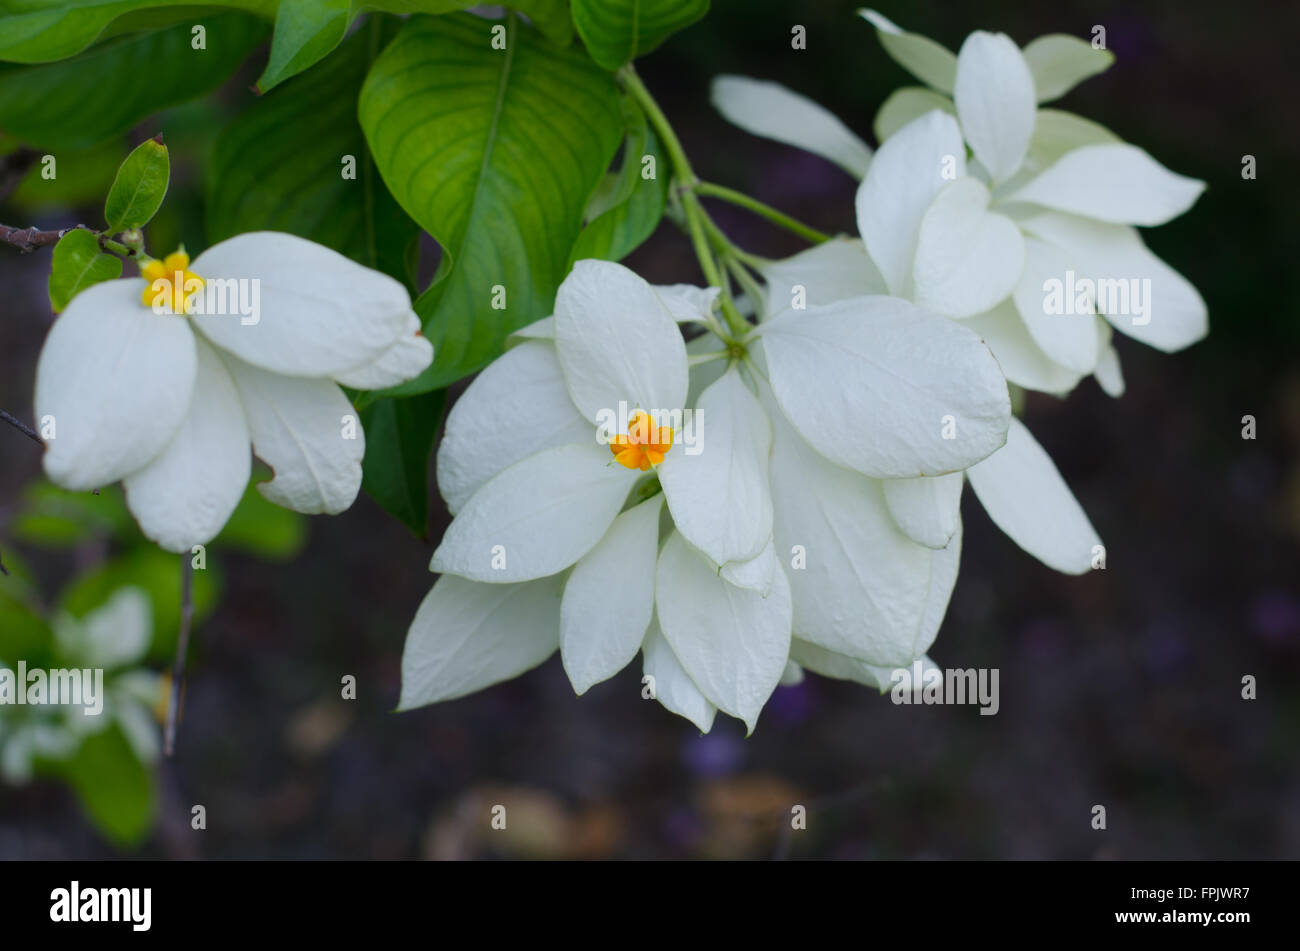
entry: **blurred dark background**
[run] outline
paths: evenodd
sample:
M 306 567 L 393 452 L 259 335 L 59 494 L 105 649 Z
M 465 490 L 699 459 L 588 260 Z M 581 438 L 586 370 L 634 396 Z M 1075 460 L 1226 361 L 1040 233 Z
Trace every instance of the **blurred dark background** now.
M 880 2 L 894 22 L 957 49 L 970 29 L 1004 30 L 1021 44 L 1050 31 L 1086 36 L 1101 23 L 1117 64 L 1053 105 L 1090 117 L 1210 188 L 1187 216 L 1145 234 L 1152 249 L 1194 282 L 1209 304 L 1211 337 L 1173 357 L 1115 336 L 1129 390 L 1116 402 L 1087 381 L 1066 401 L 1031 396 L 1025 419 L 1060 467 L 1108 547 L 1108 568 L 1078 579 L 1053 573 L 1005 539 L 968 495 L 962 573 L 932 656 L 943 666 L 1001 668 L 1001 712 L 985 718 L 972 707 L 895 706 L 866 688 L 812 677 L 773 696 L 752 739 L 725 716 L 708 736 L 639 696 L 640 662 L 576 699 L 556 658 L 520 679 L 456 702 L 394 715 L 405 626 L 431 583 L 430 550 L 363 495 L 345 516 L 311 519 L 308 549 L 286 565 L 223 555 L 224 596 L 198 630 L 178 757 L 160 768 L 161 820 L 137 856 L 224 858 L 622 857 L 1077 859 L 1300 858 L 1300 372 L 1294 229 L 1297 218 L 1294 38 L 1300 31 L 1300 5 L 1097 2 Z M 728 127 L 707 104 L 710 77 L 725 71 L 780 81 L 824 104 L 870 142 L 874 112 L 893 89 L 914 81 L 886 56 L 853 2 L 716 0 L 710 14 L 639 65 L 703 177 L 745 190 L 823 229 L 853 232 L 854 181 L 823 160 Z M 0 407 L 29 419 L 33 368 L 49 318 L 45 292 L 49 251 L 23 257 L 0 248 Z M 120 854 L 95 833 L 64 786 L 43 782 L 17 789 L 0 785 L 0 858 L 102 857 Z M 627 263 L 656 283 L 700 280 L 689 243 L 667 222 Z M 38 449 L 10 430 L 0 431 L 0 512 L 39 471 Z M 779 257 L 802 246 L 743 212 L 711 204 L 719 223 L 752 252 Z M 201 164 L 181 168 L 173 203 L 200 213 Z M 205 134 L 192 115 L 168 130 L 169 143 Z M 240 103 L 259 63 L 223 91 L 224 102 Z M 808 806 L 808 830 L 788 832 L 791 803 Z M 509 830 L 488 831 L 488 808 L 507 805 Z M 206 806 L 208 830 L 190 831 L 191 805 Z M 93 217 L 93 204 L 56 217 L 55 226 Z M 338 699 L 343 675 L 357 676 L 358 699 Z M 808 50 L 790 49 L 792 25 L 807 26 Z M 1090 828 L 1093 804 L 1107 807 L 1107 830 Z M 1258 700 L 1241 699 L 1245 674 L 1258 678 Z M 1242 440 L 1242 416 L 1257 418 L 1258 439 Z M 1240 176 L 1245 154 L 1257 158 L 1257 179 Z M 435 498 L 434 540 L 447 513 Z

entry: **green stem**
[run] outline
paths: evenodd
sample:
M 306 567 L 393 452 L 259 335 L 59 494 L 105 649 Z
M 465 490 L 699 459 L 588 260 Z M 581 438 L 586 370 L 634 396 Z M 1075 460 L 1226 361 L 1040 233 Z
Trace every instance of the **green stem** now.
M 791 217 L 741 192 L 722 186 L 706 182 L 698 182 L 693 189 L 700 196 L 716 198 L 749 210 L 777 225 L 798 235 L 814 243 L 820 243 L 830 240 L 831 236 L 802 223 Z
M 676 176 L 685 188 L 693 189 L 698 182 L 683 148 L 671 125 L 649 91 L 642 82 L 630 62 L 617 72 L 616 77 L 625 90 L 638 102 L 658 135 L 668 155 Z

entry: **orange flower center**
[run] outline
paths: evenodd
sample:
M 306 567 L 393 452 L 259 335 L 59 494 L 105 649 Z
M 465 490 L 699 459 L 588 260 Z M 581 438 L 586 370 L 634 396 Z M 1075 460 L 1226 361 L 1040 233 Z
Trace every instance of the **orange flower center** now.
M 627 435 L 615 436 L 609 445 L 616 462 L 629 469 L 638 469 L 645 471 L 662 462 L 666 453 L 672 447 L 674 435 L 671 427 L 655 424 L 649 413 L 638 409 L 630 419 Z

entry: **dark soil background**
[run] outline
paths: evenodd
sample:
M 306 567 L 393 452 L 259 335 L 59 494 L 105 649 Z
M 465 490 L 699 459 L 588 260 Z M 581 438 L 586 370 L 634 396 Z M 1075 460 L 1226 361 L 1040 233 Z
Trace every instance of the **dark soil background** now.
M 344 516 L 311 519 L 308 549 L 288 565 L 223 555 L 226 587 L 220 606 L 198 631 L 178 756 L 161 768 L 162 819 L 137 856 L 224 858 L 612 857 L 1080 859 L 1300 858 L 1300 323 L 1296 292 L 1297 140 L 1294 38 L 1300 31 L 1300 5 L 1083 2 L 954 4 L 881 0 L 885 15 L 956 50 L 970 29 L 1004 30 L 1021 44 L 1045 32 L 1087 35 L 1102 23 L 1117 64 L 1055 104 L 1101 122 L 1178 172 L 1206 179 L 1210 188 L 1187 216 L 1146 234 L 1151 247 L 1196 284 L 1210 305 L 1211 337 L 1171 357 L 1116 335 L 1129 391 L 1116 402 L 1087 381 L 1066 401 L 1031 396 L 1025 420 L 1056 461 L 1108 546 L 1108 568 L 1077 579 L 1048 570 L 1001 535 L 967 492 L 965 554 L 951 609 L 931 655 L 944 667 L 1000 667 L 1001 712 L 985 718 L 972 707 L 896 706 L 862 687 L 815 678 L 776 692 L 752 738 L 725 716 L 709 736 L 640 697 L 640 663 L 577 699 L 556 658 L 520 679 L 456 702 L 394 715 L 405 626 L 433 580 L 426 568 L 431 549 L 364 497 Z M 854 181 L 824 161 L 726 126 L 707 104 L 709 78 L 724 71 L 777 80 L 823 103 L 870 142 L 874 110 L 909 77 L 887 57 L 851 2 L 716 0 L 711 13 L 640 66 L 703 177 L 740 188 L 826 230 L 853 231 Z M 29 419 L 33 368 L 49 318 L 45 292 L 49 251 L 23 257 L 0 249 L 0 407 Z M 106 857 L 119 854 L 96 835 L 66 788 L 46 781 L 19 790 L 0 786 L 0 858 Z M 689 243 L 669 222 L 628 263 L 654 282 L 699 281 Z M 37 450 L 16 432 L 0 431 L 0 505 L 40 472 Z M 723 226 L 754 252 L 776 256 L 802 247 L 742 211 L 711 205 Z M 807 831 L 788 831 L 793 803 L 808 806 Z M 509 829 L 490 831 L 488 810 L 506 804 Z M 357 676 L 358 699 L 338 699 L 343 675 Z M 208 829 L 190 830 L 191 805 L 207 807 Z M 808 50 L 790 49 L 792 25 L 807 26 Z M 50 224 L 92 219 L 93 209 L 69 209 Z M 448 516 L 436 497 L 431 538 L 439 537 Z M 1242 676 L 1258 678 L 1258 700 L 1242 700 Z M 1107 830 L 1090 828 L 1093 805 L 1107 807 Z M 1257 418 L 1258 439 L 1240 437 L 1245 414 Z M 1245 154 L 1257 157 L 1257 180 L 1240 176 Z M 232 102 L 248 87 L 243 76 L 222 93 Z

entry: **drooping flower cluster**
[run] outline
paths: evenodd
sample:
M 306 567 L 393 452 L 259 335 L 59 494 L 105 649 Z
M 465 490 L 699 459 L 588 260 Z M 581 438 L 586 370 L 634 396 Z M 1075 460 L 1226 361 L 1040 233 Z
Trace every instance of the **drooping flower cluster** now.
M 641 650 L 646 681 L 662 704 L 708 731 L 719 709 L 752 728 L 776 684 L 807 669 L 884 688 L 891 669 L 927 659 L 957 575 L 961 541 L 960 496 L 967 477 L 994 521 L 1016 542 L 1057 570 L 1080 574 L 1105 556 L 1099 538 L 1046 453 L 1010 411 L 1008 384 L 1063 395 L 1090 373 L 1114 396 L 1123 389 L 1111 328 L 1168 351 L 1205 335 L 1205 306 L 1190 284 L 1147 251 L 1134 227 L 1162 223 L 1188 209 L 1202 189 L 1092 122 L 1039 105 L 1109 65 L 1109 54 L 1069 37 L 1044 37 L 1021 50 L 1004 35 L 973 32 L 956 55 L 865 10 L 887 51 L 931 88 L 901 90 L 880 111 L 876 154 L 827 111 L 774 84 L 724 76 L 713 97 L 724 115 L 751 131 L 815 151 L 862 179 L 856 209 L 862 239 L 836 239 L 763 269 L 766 287 L 753 305 L 758 321 L 741 332 L 719 326 L 711 290 L 652 287 L 619 265 L 580 260 L 559 291 L 554 316 L 520 333 L 517 345 L 482 373 L 453 407 L 438 458 L 438 484 L 455 517 L 430 566 L 441 574 L 410 626 L 403 663 L 402 708 L 462 696 L 537 666 L 557 649 L 577 693 L 615 674 Z M 707 331 L 685 345 L 679 326 Z

